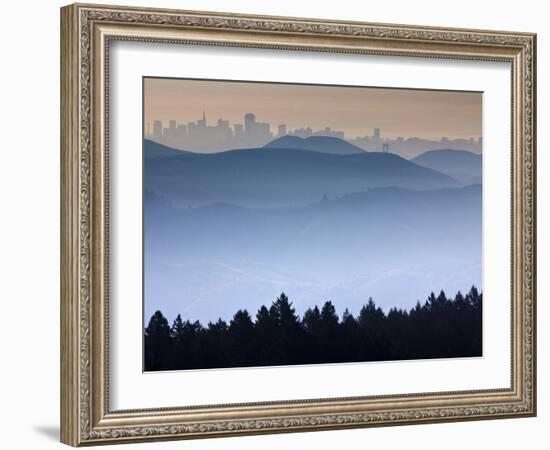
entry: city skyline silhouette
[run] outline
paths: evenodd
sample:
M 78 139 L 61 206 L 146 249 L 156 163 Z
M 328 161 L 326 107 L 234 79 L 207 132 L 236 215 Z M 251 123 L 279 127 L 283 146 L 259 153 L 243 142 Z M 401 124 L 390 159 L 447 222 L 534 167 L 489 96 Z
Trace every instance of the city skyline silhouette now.
M 161 121 L 161 128 L 171 129 L 170 121 L 189 127 L 193 123 L 200 126 L 202 114 L 206 112 L 206 124 L 211 132 L 223 131 L 215 128 L 232 128 L 232 134 L 240 134 L 240 125 L 246 130 L 244 115 L 250 113 L 255 114 L 258 131 L 267 124 L 272 137 L 280 136 L 279 126 L 291 130 L 302 130 L 295 135 L 307 134 L 308 127 L 312 132 L 325 130 L 341 132 L 347 141 L 374 136 L 374 128 L 379 128 L 384 138 L 397 141 L 415 137 L 422 140 L 438 141 L 442 138 L 477 141 L 482 135 L 482 92 L 439 91 L 415 89 L 320 85 L 262 82 L 157 78 L 146 77 L 143 81 L 143 107 L 144 135 L 152 135 L 155 121 Z M 226 146 L 205 151 L 217 151 L 230 149 Z M 196 151 L 201 149 L 185 148 L 190 151 Z
M 202 118 L 182 124 L 173 118 L 166 123 L 159 119 L 146 123 L 144 131 L 145 138 L 178 149 L 196 152 L 218 152 L 241 148 L 261 147 L 276 139 L 286 136 L 296 136 L 304 139 L 315 136 L 323 136 L 336 138 L 349 141 L 366 151 L 386 151 L 398 153 L 409 150 L 410 155 L 405 154 L 401 156 L 412 157 L 420 152 L 414 152 L 414 148 L 425 151 L 437 148 L 446 148 L 467 150 L 477 153 L 481 153 L 482 147 L 482 137 L 464 139 L 442 136 L 439 140 L 431 139 L 423 139 L 417 136 L 399 136 L 395 139 L 385 137 L 382 130 L 378 127 L 373 127 L 370 135 L 366 129 L 364 136 L 349 139 L 344 131 L 334 129 L 328 125 L 320 129 L 315 129 L 306 124 L 300 127 L 292 129 L 284 123 L 277 124 L 257 121 L 256 115 L 252 112 L 244 113 L 242 123 L 233 123 L 221 117 L 216 120 L 208 121 L 206 111 L 202 110 Z

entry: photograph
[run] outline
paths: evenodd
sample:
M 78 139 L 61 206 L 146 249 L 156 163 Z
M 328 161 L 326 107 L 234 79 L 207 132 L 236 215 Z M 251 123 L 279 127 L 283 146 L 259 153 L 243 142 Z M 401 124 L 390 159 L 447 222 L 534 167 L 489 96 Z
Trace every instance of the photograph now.
M 483 93 L 478 91 L 439 90 L 143 76 L 143 149 L 143 185 L 143 368 L 144 372 L 180 370 L 483 357 L 482 199 L 483 195 Z

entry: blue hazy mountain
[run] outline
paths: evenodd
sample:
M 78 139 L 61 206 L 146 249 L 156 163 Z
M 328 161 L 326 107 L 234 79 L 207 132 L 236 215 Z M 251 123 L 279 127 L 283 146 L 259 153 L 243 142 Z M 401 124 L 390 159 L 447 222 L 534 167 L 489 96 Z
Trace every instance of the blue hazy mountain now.
M 482 156 L 472 152 L 464 150 L 441 149 L 428 151 L 412 159 L 411 161 L 421 166 L 436 170 L 464 183 L 469 184 L 480 183 L 482 176 Z
M 345 140 L 334 137 L 322 136 L 314 136 L 306 138 L 302 138 L 297 136 L 285 135 L 270 142 L 263 147 L 268 148 L 274 148 L 297 149 L 306 150 L 339 155 L 357 154 L 364 153 L 364 150 L 350 143 Z
M 188 155 L 193 153 L 182 150 L 172 148 L 156 142 L 150 140 L 146 140 L 144 146 L 144 158 L 147 159 L 164 157 Z
M 435 189 L 459 186 L 459 181 L 432 169 L 419 166 L 394 154 L 369 152 L 344 155 L 337 155 L 308 150 L 279 148 L 241 149 L 212 154 L 201 154 L 185 152 L 174 156 L 152 157 L 158 149 L 167 152 L 165 148 L 145 140 L 145 153 L 148 157 L 144 169 L 144 188 L 163 196 L 167 202 L 177 206 L 198 206 L 213 203 L 227 203 L 248 207 L 274 207 L 309 204 L 319 200 L 325 195 L 332 198 L 350 193 L 391 186 L 409 189 Z
M 472 284 L 482 287 L 481 270 L 481 237 L 482 197 L 480 184 L 466 187 L 428 190 L 415 190 L 392 187 L 371 189 L 323 199 L 306 205 L 275 208 L 252 208 L 221 202 L 193 208 L 177 208 L 161 194 L 145 191 L 144 211 L 146 319 L 158 308 L 172 319 L 177 312 L 191 319 L 199 319 L 204 323 L 221 317 L 228 320 L 237 308 L 246 308 L 253 316 L 260 304 L 267 304 L 283 290 L 293 300 L 299 314 L 309 306 L 329 300 L 335 302 L 340 314 L 346 306 L 355 314 L 371 295 L 381 307 L 410 307 L 432 290 L 445 289 L 449 294 L 468 289 Z

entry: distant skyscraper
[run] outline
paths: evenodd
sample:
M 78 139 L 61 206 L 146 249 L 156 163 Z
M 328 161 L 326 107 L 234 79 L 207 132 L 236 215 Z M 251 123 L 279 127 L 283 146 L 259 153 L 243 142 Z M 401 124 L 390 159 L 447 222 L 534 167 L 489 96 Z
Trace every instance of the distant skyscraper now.
M 380 140 L 381 136 L 381 133 L 380 128 L 374 128 L 373 133 L 373 138 L 377 140 Z
M 246 113 L 244 117 L 244 127 L 246 132 L 249 133 L 253 131 L 255 123 L 256 123 L 256 118 L 254 114 L 252 113 Z
M 169 127 L 165 130 L 165 134 L 164 137 L 168 139 L 169 139 L 171 143 L 176 138 L 176 134 L 177 124 L 176 120 L 170 120 L 169 123 Z
M 293 130 L 292 134 L 299 137 L 306 138 L 312 136 L 313 132 L 312 128 L 308 126 L 309 127 L 304 128 L 300 128 L 296 129 Z
M 270 127 L 270 123 L 258 123 L 258 122 L 254 124 L 254 126 L 256 130 L 256 134 L 259 138 L 268 139 L 271 137 Z
M 218 119 L 217 126 L 221 128 L 228 129 L 229 127 L 229 122 L 230 121 L 219 118 L 221 119 Z
M 176 133 L 178 141 L 182 142 L 187 136 L 187 126 L 183 124 L 179 124 L 178 126 L 177 124 L 177 129 Z
M 209 129 L 213 134 L 213 138 L 220 141 L 224 141 L 229 142 L 233 137 L 233 132 L 230 127 L 228 120 L 224 120 L 220 118 L 217 122 L 217 126 L 213 127 L 209 127 Z
M 284 124 L 280 124 L 278 127 L 278 132 L 277 136 L 280 137 L 285 136 L 287 133 L 287 126 Z
M 197 126 L 202 128 L 206 128 L 207 124 L 206 123 L 206 118 L 205 111 L 203 111 L 202 119 L 197 121 Z
M 162 121 L 158 120 L 155 120 L 153 126 L 153 135 L 154 139 L 161 140 L 162 138 Z
M 244 135 L 244 129 L 242 124 L 234 124 L 234 133 L 235 137 L 240 138 Z

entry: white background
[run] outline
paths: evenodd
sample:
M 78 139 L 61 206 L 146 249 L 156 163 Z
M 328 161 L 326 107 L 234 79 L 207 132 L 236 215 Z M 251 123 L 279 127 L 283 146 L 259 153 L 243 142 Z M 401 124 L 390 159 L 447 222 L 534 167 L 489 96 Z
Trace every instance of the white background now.
M 505 63 L 461 61 L 339 54 L 273 51 L 269 50 L 115 42 L 111 47 L 110 98 L 111 213 L 110 358 L 111 408 L 116 410 L 165 407 L 170 406 L 359 396 L 406 393 L 504 388 L 510 386 L 510 257 L 510 227 L 510 196 L 510 65 Z M 483 254 L 492 256 L 483 269 L 484 314 L 483 357 L 399 362 L 388 362 L 232 369 L 155 373 L 142 373 L 142 310 L 136 307 L 141 299 L 142 249 L 141 219 L 142 169 L 141 143 L 142 135 L 141 88 L 143 75 L 160 75 L 172 77 L 214 77 L 222 79 L 250 79 L 260 81 L 285 81 L 333 84 L 449 89 L 483 91 L 483 198 Z
M 2 209 L 0 241 L 2 321 L 0 328 L 2 347 L 1 356 L 2 448 L 58 448 L 59 387 L 59 90 L 59 2 L 52 1 L 26 2 L 24 9 L 13 4 L 3 7 L 2 44 L 1 99 L 0 103 L 2 136 L 0 174 Z M 549 144 L 544 125 L 549 120 L 548 89 L 544 81 L 550 77 L 550 66 L 545 56 L 548 52 L 547 14 L 542 8 L 543 2 L 483 2 L 466 0 L 456 3 L 419 1 L 365 2 L 342 0 L 335 2 L 285 1 L 205 0 L 156 2 L 134 0 L 134 5 L 244 12 L 252 13 L 480 28 L 538 31 L 539 73 L 538 99 L 539 107 L 539 193 L 538 235 L 539 291 L 539 416 L 535 418 L 298 434 L 150 444 L 142 444 L 143 448 L 233 449 L 328 448 L 346 446 L 350 448 L 398 448 L 405 445 L 410 448 L 445 449 L 479 448 L 484 445 L 505 449 L 520 448 L 544 448 L 550 422 L 548 411 L 550 396 L 547 382 L 549 333 L 543 324 L 550 320 L 549 309 L 545 301 L 549 287 L 543 276 L 548 270 L 549 239 L 544 230 L 549 228 L 550 214 L 543 201 L 550 187 L 550 177 L 544 178 L 550 163 L 548 155 L 544 150 Z

